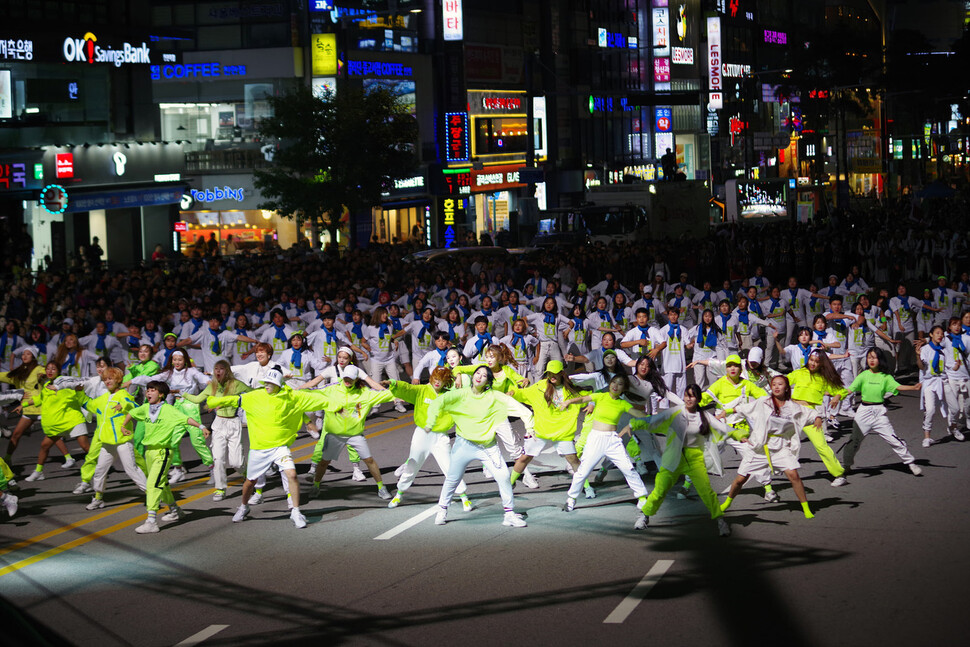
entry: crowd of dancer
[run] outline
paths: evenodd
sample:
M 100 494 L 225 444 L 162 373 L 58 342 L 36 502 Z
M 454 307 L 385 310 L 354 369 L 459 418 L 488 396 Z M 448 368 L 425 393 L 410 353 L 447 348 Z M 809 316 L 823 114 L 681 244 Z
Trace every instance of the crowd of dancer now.
M 188 262 L 115 275 L 20 274 L 6 295 L 4 329 L 0 337 L 0 401 L 8 409 L 7 449 L 0 463 L 0 502 L 12 516 L 17 510 L 16 481 L 43 482 L 53 447 L 63 454 L 62 468 L 81 470 L 74 494 L 88 496 L 88 510 L 103 508 L 107 474 L 116 462 L 146 498 L 147 516 L 137 533 L 159 532 L 159 508 L 168 507 L 160 521 L 176 522 L 185 516 L 170 486 L 187 477 L 180 443 L 185 435 L 210 476 L 214 502 L 230 498 L 229 472 L 245 476 L 232 521 L 243 522 L 262 499 L 267 477 L 279 474 L 294 525 L 306 527 L 300 500 L 319 495 L 330 464 L 347 453 L 355 480 L 365 481 L 362 462 L 389 508 L 399 507 L 430 454 L 444 475 L 435 524 L 446 524 L 452 499 L 473 510 L 463 475 L 474 460 L 498 486 L 507 526 L 527 525 L 515 511 L 514 486 L 540 487 L 528 464 L 545 449 L 555 449 L 573 476 L 562 508 L 573 513 L 579 497 L 594 498 L 610 467 L 618 468 L 637 501 L 636 528 L 644 528 L 682 475 L 684 492 L 694 488 L 723 536 L 731 532 L 722 515 L 751 479 L 770 502 L 779 500 L 771 481 L 784 474 L 806 518 L 814 516 L 799 475 L 802 438 L 813 446 L 836 487 L 845 485 L 862 440 L 872 433 L 886 441 L 914 476 L 922 470 L 887 414 L 886 400 L 902 390 L 919 390 L 923 419 L 922 449 L 946 435 L 962 441 L 970 405 L 967 347 L 970 341 L 970 278 L 941 275 L 922 294 L 910 295 L 905 284 L 871 289 L 857 268 L 804 285 L 796 276 L 769 279 L 759 266 L 747 278 L 691 282 L 687 273 L 670 276 L 664 260 L 647 267 L 636 285 L 626 285 L 604 265 L 597 274 L 582 273 L 561 255 L 538 256 L 513 267 L 506 258 L 472 253 L 454 273 L 403 265 L 386 254 L 365 251 L 341 260 L 314 255 Z M 415 430 L 393 494 L 364 435 L 368 416 L 383 405 L 413 409 Z M 738 474 L 721 502 L 707 475 L 723 475 L 723 452 L 739 457 Z M 300 475 L 290 449 L 302 429 L 317 440 L 310 467 Z M 21 438 L 36 427 L 45 435 L 32 468 L 14 460 Z M 829 444 L 843 428 L 850 435 L 840 459 Z M 643 480 L 654 463 L 653 489 Z M 365 285 L 348 277 L 375 276 Z M 70 453 L 76 441 L 85 459 Z

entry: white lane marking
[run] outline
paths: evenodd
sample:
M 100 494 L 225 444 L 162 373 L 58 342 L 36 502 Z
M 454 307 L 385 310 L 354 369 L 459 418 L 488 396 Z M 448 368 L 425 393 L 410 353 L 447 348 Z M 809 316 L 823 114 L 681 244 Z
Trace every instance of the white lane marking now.
M 210 625 L 209 627 L 195 634 L 176 644 L 175 647 L 192 647 L 210 638 L 220 632 L 229 627 L 229 625 Z
M 673 564 L 675 560 L 658 560 L 631 592 L 611 613 L 603 622 L 607 624 L 621 624 L 631 614 Z
M 416 525 L 428 518 L 436 514 L 440 507 L 435 505 L 416 515 L 410 519 L 394 527 L 388 531 L 374 538 L 376 540 L 388 540 Z

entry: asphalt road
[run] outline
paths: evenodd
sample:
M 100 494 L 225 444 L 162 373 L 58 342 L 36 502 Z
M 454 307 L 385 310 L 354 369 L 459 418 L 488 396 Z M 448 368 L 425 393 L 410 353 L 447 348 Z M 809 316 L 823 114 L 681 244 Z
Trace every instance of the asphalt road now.
M 804 446 L 802 472 L 817 518 L 806 521 L 787 482 L 775 481 L 783 501 L 768 505 L 754 488 L 744 490 L 728 514 L 734 536 L 721 539 L 698 498 L 668 499 L 645 532 L 631 529 L 638 513 L 619 472 L 611 471 L 596 500 L 581 499 L 572 514 L 561 511 L 570 479 L 560 458 L 544 452 L 534 464 L 541 488 L 516 487 L 516 507 L 527 515 L 528 528 L 505 528 L 495 487 L 474 463 L 467 479 L 476 509 L 468 514 L 453 505 L 447 526 L 434 526 L 433 514 L 441 479 L 431 458 L 401 507 L 389 511 L 371 483 L 354 483 L 345 456 L 326 478 L 323 496 L 302 506 L 310 525 L 299 531 L 290 523 L 278 479 L 246 523 L 229 521 L 240 495 L 236 484 L 225 502 L 214 503 L 201 466 L 186 440 L 183 449 L 192 477 L 177 486 L 188 518 L 145 537 L 133 532 L 144 516 L 143 499 L 119 472 L 111 474 L 104 510 L 86 512 L 88 497 L 71 495 L 78 473 L 48 464 L 46 481 L 21 484 L 19 514 L 0 520 L 0 594 L 4 601 L 0 645 L 242 645 L 289 644 L 322 637 L 329 644 L 392 645 L 459 644 L 464 646 L 506 644 L 556 645 L 590 643 L 749 645 L 758 640 L 798 645 L 910 645 L 959 643 L 970 628 L 965 609 L 970 558 L 966 545 L 970 521 L 966 500 L 970 444 L 947 441 L 922 449 L 917 398 L 900 396 L 889 416 L 925 471 L 915 478 L 878 437 L 867 438 L 845 487 L 833 488 L 810 444 Z M 406 458 L 412 427 L 412 415 L 389 412 L 369 422 L 370 444 L 393 492 L 393 469 Z M 41 436 L 37 431 L 17 450 L 15 468 L 29 474 Z M 728 448 L 725 477 L 713 481 L 718 492 L 728 484 L 739 461 Z M 305 471 L 313 441 L 301 435 L 294 454 Z M 937 418 L 935 436 L 942 437 L 943 422 Z

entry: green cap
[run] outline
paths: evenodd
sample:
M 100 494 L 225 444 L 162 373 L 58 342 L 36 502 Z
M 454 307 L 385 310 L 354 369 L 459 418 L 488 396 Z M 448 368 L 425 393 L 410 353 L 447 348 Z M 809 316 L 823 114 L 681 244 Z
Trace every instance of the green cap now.
M 166 338 L 171 337 L 177 339 L 178 337 L 175 333 L 169 332 L 170 333 L 166 333 L 163 337 L 163 339 Z
M 580 283 L 577 287 L 577 291 L 580 292 L 586 292 L 587 290 L 587 285 L 584 283 Z
M 737 354 L 731 354 L 726 359 L 726 365 L 735 364 L 739 366 L 742 364 L 740 356 Z
M 562 362 L 558 360 L 552 360 L 547 363 L 545 373 L 560 373 L 564 371 L 564 366 Z

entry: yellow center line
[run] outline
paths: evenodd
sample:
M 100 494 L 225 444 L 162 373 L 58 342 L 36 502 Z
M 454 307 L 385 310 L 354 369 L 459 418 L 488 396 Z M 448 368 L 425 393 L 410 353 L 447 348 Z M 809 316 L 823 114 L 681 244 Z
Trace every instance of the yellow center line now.
M 0 569 L 0 577 L 6 574 L 84 544 L 92 540 L 129 527 L 141 519 L 141 514 L 102 530 L 96 531 L 62 545 L 50 549 L 32 557 L 19 561 Z M 69 531 L 141 505 L 140 501 L 119 505 L 113 509 L 61 527 L 1 549 L 0 556 L 23 549 Z M 408 420 L 364 436 L 369 439 L 413 424 L 413 420 Z M 207 488 L 199 493 L 183 499 L 181 503 L 189 503 L 214 493 L 215 488 Z M 170 489 L 180 491 L 204 482 L 202 478 L 178 484 Z M 298 452 L 315 446 L 317 441 L 293 447 L 292 452 Z M 393 422 L 413 417 L 410 411 L 407 415 L 386 422 Z M 300 461 L 310 457 L 312 453 L 299 456 L 293 460 Z M 236 485 L 242 481 L 234 481 L 229 484 Z

